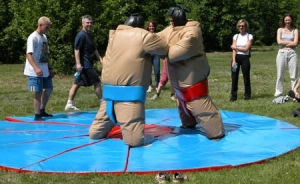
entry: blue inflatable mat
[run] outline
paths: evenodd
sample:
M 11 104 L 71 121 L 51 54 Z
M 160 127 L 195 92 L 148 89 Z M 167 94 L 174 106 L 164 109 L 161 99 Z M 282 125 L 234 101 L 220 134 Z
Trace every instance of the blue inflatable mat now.
M 202 129 L 197 125 L 196 129 L 182 129 L 177 109 L 147 109 L 146 114 L 146 124 L 153 124 L 170 128 L 172 132 L 159 136 L 153 144 L 146 146 L 134 148 L 130 148 L 120 139 L 111 139 L 91 140 L 88 136 L 89 127 L 97 111 L 88 111 L 54 114 L 53 118 L 47 118 L 45 122 L 33 122 L 33 116 L 19 117 L 7 116 L 5 121 L 0 121 L 0 168 L 20 172 L 61 173 L 88 173 L 92 172 L 103 173 L 150 173 L 162 171 L 196 171 L 229 168 L 261 162 L 279 156 L 300 147 L 300 128 L 291 124 L 267 117 L 244 113 L 220 110 L 227 136 L 219 141 L 210 140 L 205 137 Z

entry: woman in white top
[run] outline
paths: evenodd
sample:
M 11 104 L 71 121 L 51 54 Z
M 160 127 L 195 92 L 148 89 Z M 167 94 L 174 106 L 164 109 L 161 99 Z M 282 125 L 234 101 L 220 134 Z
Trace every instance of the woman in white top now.
M 235 34 L 233 37 L 233 41 L 231 46 L 232 50 L 232 70 L 231 75 L 232 79 L 231 96 L 230 101 L 236 101 L 237 99 L 238 84 L 239 72 L 240 68 L 241 68 L 243 75 L 245 92 L 244 93 L 244 99 L 246 100 L 250 100 L 251 98 L 251 92 L 250 71 L 250 49 L 252 45 L 253 37 L 251 34 L 247 33 L 247 30 L 249 26 L 248 22 L 244 19 L 242 19 L 237 22 L 236 26 L 239 31 L 239 34 Z
M 297 81 L 298 72 L 298 68 L 297 57 L 296 48 L 298 44 L 298 30 L 296 29 L 294 17 L 290 14 L 285 14 L 282 19 L 280 26 L 280 27 L 277 31 L 277 42 L 279 46 L 279 50 L 276 58 L 277 74 L 277 78 L 275 92 L 274 96 L 280 96 L 283 92 L 283 85 L 286 67 L 287 68 L 289 69 L 290 78 L 291 82 L 291 89 L 293 89 L 294 88 Z

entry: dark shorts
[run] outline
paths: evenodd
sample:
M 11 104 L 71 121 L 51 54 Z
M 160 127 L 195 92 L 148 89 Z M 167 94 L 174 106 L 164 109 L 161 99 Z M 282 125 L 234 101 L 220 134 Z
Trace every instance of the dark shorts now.
M 91 68 L 89 69 L 82 69 L 82 70 L 79 77 L 75 79 L 74 84 L 78 85 L 79 86 L 91 86 L 100 82 L 100 79 L 98 74 L 95 69 Z
M 40 77 L 28 76 L 28 90 L 32 92 L 42 92 L 43 89 L 53 89 L 52 79 L 49 75 L 49 77 Z

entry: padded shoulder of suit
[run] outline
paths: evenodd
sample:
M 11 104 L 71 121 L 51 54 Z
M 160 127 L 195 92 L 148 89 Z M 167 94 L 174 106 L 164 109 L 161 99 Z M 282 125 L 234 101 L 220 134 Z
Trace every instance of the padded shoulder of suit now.
M 131 26 L 120 24 L 122 25 L 118 25 L 117 30 L 124 30 L 129 29 L 133 29 L 133 27 Z
M 186 26 L 199 26 L 200 28 L 200 22 L 191 20 L 187 20 L 189 21 L 186 23 Z

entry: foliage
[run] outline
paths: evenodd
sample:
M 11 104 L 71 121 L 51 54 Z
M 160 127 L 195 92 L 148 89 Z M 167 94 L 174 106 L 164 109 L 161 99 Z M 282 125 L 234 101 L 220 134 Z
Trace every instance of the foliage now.
M 9 7 L 8 2 L 11 0 L 0 0 L 0 38 L 4 37 L 4 31 L 3 33 L 4 28 L 8 25 L 11 20 L 11 13 L 9 11 Z M 9 43 L 3 44 L 2 45 L 0 41 L 0 58 L 4 58 L 6 57 L 5 48 L 6 48 L 11 44 Z M 2 60 L 0 63 L 7 63 L 7 60 Z
M 42 0 L 38 1 L 34 0 L 0 0 L 0 56 L 2 59 L 1 63 L 24 63 L 25 59 L 26 45 L 26 40 L 29 34 L 35 30 L 38 18 L 43 15 L 50 17 L 53 25 L 47 34 L 52 58 L 52 64 L 56 72 L 66 74 L 73 72 L 74 67 L 73 41 L 77 33 L 81 28 L 81 16 L 88 13 L 94 17 L 94 26 L 92 30 L 92 34 L 96 45 L 101 55 L 105 54 L 107 43 L 109 30 L 114 29 L 126 20 L 124 12 L 139 13 L 144 16 L 146 23 L 151 20 L 155 20 L 158 24 L 158 31 L 169 25 L 167 17 L 167 11 L 169 7 L 179 4 L 191 10 L 187 17 L 201 22 L 205 48 L 208 51 L 213 51 L 230 50 L 230 46 L 232 42 L 232 37 L 237 31 L 235 26 L 237 21 L 242 18 L 247 19 L 250 25 L 250 31 L 254 36 L 254 45 L 272 45 L 276 43 L 276 31 L 279 25 L 279 22 L 285 12 L 290 12 L 295 16 L 296 20 L 300 20 L 300 15 L 298 11 L 300 7 L 300 0 L 294 0 L 284 1 L 276 0 L 272 1 L 262 0 L 173 0 L 105 0 L 101 1 L 93 0 Z
M 237 0 L 230 1 L 224 0 L 217 1 L 211 0 L 205 0 L 203 1 L 195 1 L 196 4 L 194 4 L 191 6 L 195 12 L 194 15 L 198 15 L 197 19 L 201 18 L 199 19 L 202 25 L 203 31 L 204 44 L 207 50 L 229 50 L 232 40 L 232 34 L 235 33 L 235 25 L 237 14 L 239 8 Z

